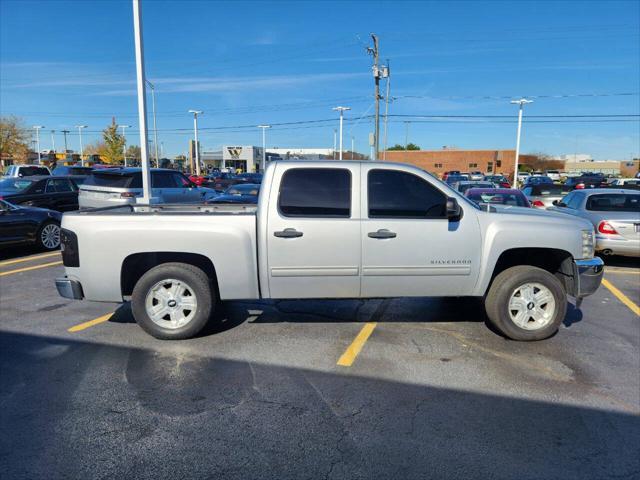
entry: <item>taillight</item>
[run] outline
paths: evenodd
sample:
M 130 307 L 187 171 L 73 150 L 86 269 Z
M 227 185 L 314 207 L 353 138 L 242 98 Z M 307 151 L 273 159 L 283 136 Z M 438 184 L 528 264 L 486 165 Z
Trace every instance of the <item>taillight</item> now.
M 533 206 L 536 207 L 545 207 L 544 203 L 542 201 L 538 200 L 534 200 L 532 203 Z
M 576 185 L 575 189 L 585 189 L 585 185 L 584 183 L 580 183 Z
M 601 221 L 598 226 L 598 232 L 602 233 L 603 234 L 618 234 L 618 232 L 606 221 Z

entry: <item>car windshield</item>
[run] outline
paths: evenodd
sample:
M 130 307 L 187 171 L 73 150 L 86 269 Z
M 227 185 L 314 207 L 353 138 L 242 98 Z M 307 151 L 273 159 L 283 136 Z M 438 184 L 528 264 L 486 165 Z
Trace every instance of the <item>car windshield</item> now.
M 17 192 L 22 191 L 29 187 L 33 183 L 33 181 L 20 178 L 8 178 L 0 180 L 0 191 L 9 192 Z
M 527 207 L 525 199 L 520 195 L 513 193 L 496 193 L 484 192 L 482 193 L 472 193 L 467 197 L 477 202 L 482 203 L 496 204 L 509 205 L 523 207 Z
M 599 194 L 590 196 L 587 201 L 586 209 L 592 211 L 623 212 L 633 212 L 640 213 L 640 195 L 636 194 L 610 193 L 612 194 Z

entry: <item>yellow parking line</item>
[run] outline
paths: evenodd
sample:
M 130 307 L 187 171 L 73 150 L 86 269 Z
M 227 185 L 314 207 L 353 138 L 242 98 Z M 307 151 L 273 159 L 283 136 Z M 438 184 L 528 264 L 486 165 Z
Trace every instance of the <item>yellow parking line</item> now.
M 615 296 L 633 312 L 640 317 L 640 307 L 637 305 L 618 289 L 606 279 L 602 279 L 602 284 Z
M 17 273 L 29 271 L 43 268 L 56 265 L 59 265 L 63 263 L 62 261 L 55 261 L 57 262 L 52 262 L 38 265 L 34 266 L 26 267 L 18 269 L 8 271 L 4 272 L 0 272 L 0 277 L 12 274 L 17 274 Z
M 91 327 L 107 321 L 113 316 L 113 312 L 107 314 L 97 318 L 74 326 L 68 329 L 68 332 L 76 332 L 84 330 Z
M 605 273 L 607 274 L 612 273 L 610 274 L 615 274 L 634 275 L 640 277 L 640 272 L 636 271 L 613 270 L 605 268 Z
M 50 257 L 58 255 L 60 255 L 60 251 L 56 251 L 58 252 L 49 253 L 17 259 L 13 260 L 0 262 L 0 266 L 2 266 L 19 263 Z
M 337 365 L 348 367 L 351 366 L 362 349 L 367 340 L 377 325 L 374 321 L 369 323 L 366 323 L 356 337 L 337 362 Z

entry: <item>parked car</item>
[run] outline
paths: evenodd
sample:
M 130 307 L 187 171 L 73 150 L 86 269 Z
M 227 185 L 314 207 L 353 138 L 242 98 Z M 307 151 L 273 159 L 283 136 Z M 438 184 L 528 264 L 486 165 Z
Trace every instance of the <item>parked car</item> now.
M 513 189 L 491 188 L 472 188 L 465 191 L 465 196 L 475 202 L 480 204 L 501 205 L 505 205 L 530 208 L 531 204 L 521 190 Z
M 565 185 L 573 189 L 597 188 L 601 187 L 606 186 L 606 180 L 604 176 L 600 175 L 580 175 L 580 176 L 568 178 Z
M 451 174 L 449 175 L 448 175 L 445 182 L 449 185 L 452 185 L 458 182 L 463 181 L 469 181 L 469 179 L 468 175 L 456 174 Z
M 256 204 L 258 200 L 258 196 L 260 188 L 260 184 L 239 184 L 229 187 L 223 194 L 205 202 L 208 203 L 237 203 Z
M 45 250 L 53 250 L 60 247 L 60 224 L 62 215 L 58 212 L 46 209 L 16 205 L 0 199 L 0 247 L 11 246 L 19 244 L 34 244 Z
M 227 188 L 231 186 L 243 182 L 236 174 L 226 172 L 222 172 L 217 175 L 212 177 L 208 177 L 208 181 L 204 184 L 218 192 L 224 192 Z
M 259 184 L 261 183 L 263 178 L 263 174 L 261 173 L 257 173 L 245 172 L 247 173 L 242 173 L 237 176 L 241 181 L 251 184 Z
M 207 181 L 207 177 L 202 175 L 197 175 L 193 174 L 188 177 L 190 181 L 192 181 L 195 185 L 199 186 L 203 186 L 206 182 Z
M 97 208 L 118 205 L 135 204 L 137 197 L 142 197 L 142 174 L 140 168 L 118 168 L 93 171 L 80 187 L 78 200 L 80 209 Z M 216 192 L 210 188 L 199 187 L 192 182 L 182 173 L 169 169 L 154 169 L 151 172 L 152 194 L 159 203 L 196 203 L 211 199 L 216 196 Z
M 520 182 L 525 182 L 527 178 L 531 176 L 531 174 L 530 172 L 526 172 L 522 171 L 524 172 L 518 172 L 517 179 Z
M 479 181 L 483 180 L 484 174 L 483 172 L 479 171 L 471 171 L 469 175 L 470 180 L 475 181 Z
M 51 175 L 51 171 L 47 166 L 43 165 L 11 165 L 5 173 L 3 177 L 17 177 L 40 176 Z
M 523 187 L 525 187 L 531 185 L 549 184 L 553 184 L 554 183 L 552 179 L 546 176 L 540 175 L 532 175 L 527 177 L 526 176 L 525 182 L 524 180 Z
M 71 165 L 69 166 L 58 166 L 52 171 L 52 175 L 63 176 L 85 176 L 89 175 L 93 171 L 93 167 L 88 167 L 76 165 Z
M 541 340 L 556 333 L 567 312 L 567 294 L 579 299 L 596 291 L 603 275 L 603 261 L 593 256 L 593 226 L 586 220 L 534 209 L 514 208 L 487 211 L 417 167 L 388 162 L 324 161 L 273 161 L 268 165 L 257 206 L 237 205 L 140 205 L 66 214 L 63 218 L 63 259 L 66 275 L 55 280 L 60 295 L 69 298 L 115 302 L 131 297 L 131 309 L 136 322 L 151 335 L 165 340 L 193 337 L 207 324 L 220 300 L 242 299 L 363 298 L 440 296 L 473 296 L 483 299 L 489 321 L 507 337 L 518 340 Z
M 460 175 L 460 171 L 458 170 L 453 170 L 451 171 L 445 171 L 442 176 L 442 180 L 445 181 L 446 181 L 449 176 L 452 175 Z
M 76 210 L 78 209 L 78 186 L 76 180 L 81 182 L 81 178 L 65 176 L 31 176 L 27 177 L 10 177 L 0 179 L 0 198 L 17 205 L 45 208 L 62 212 Z
M 640 178 L 612 178 L 607 181 L 607 185 L 615 187 L 632 186 L 640 186 Z
M 482 180 L 487 181 L 493 183 L 497 185 L 501 188 L 510 189 L 511 185 L 509 181 L 506 176 L 502 175 L 485 175 Z
M 545 208 L 550 207 L 554 204 L 553 202 L 561 200 L 571 188 L 563 185 L 543 183 L 544 184 L 532 185 L 527 185 L 522 188 L 522 191 L 532 205 L 538 208 Z
M 555 182 L 559 182 L 561 179 L 561 174 L 560 170 L 545 170 L 545 175 L 550 178 Z
M 604 255 L 618 255 L 636 257 L 640 257 L 640 192 L 632 190 L 608 188 L 597 188 L 590 190 L 575 190 L 571 192 L 549 209 L 589 220 L 595 228 L 596 251 Z
M 474 181 L 468 180 L 470 181 L 460 181 L 453 184 L 452 188 L 464 195 L 467 190 L 471 188 L 496 188 L 495 184 L 491 182 L 481 181 Z

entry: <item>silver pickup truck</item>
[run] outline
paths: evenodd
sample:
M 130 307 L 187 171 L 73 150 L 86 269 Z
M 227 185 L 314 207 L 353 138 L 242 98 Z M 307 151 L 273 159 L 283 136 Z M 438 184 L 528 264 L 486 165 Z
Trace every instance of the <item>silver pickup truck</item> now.
M 334 161 L 310 162 L 282 161 L 270 163 L 264 177 L 257 205 L 133 205 L 67 213 L 63 216 L 61 237 L 66 275 L 55 282 L 62 297 L 110 302 L 131 301 L 133 316 L 142 329 L 160 339 L 181 339 L 195 336 L 213 315 L 218 301 L 241 299 L 368 298 L 426 296 L 483 296 L 488 320 L 507 337 L 518 340 L 540 340 L 555 334 L 566 313 L 568 294 L 579 300 L 597 289 L 603 276 L 603 262 L 594 256 L 594 227 L 586 220 L 534 209 L 511 207 L 482 209 L 426 172 L 411 166 L 393 163 Z

